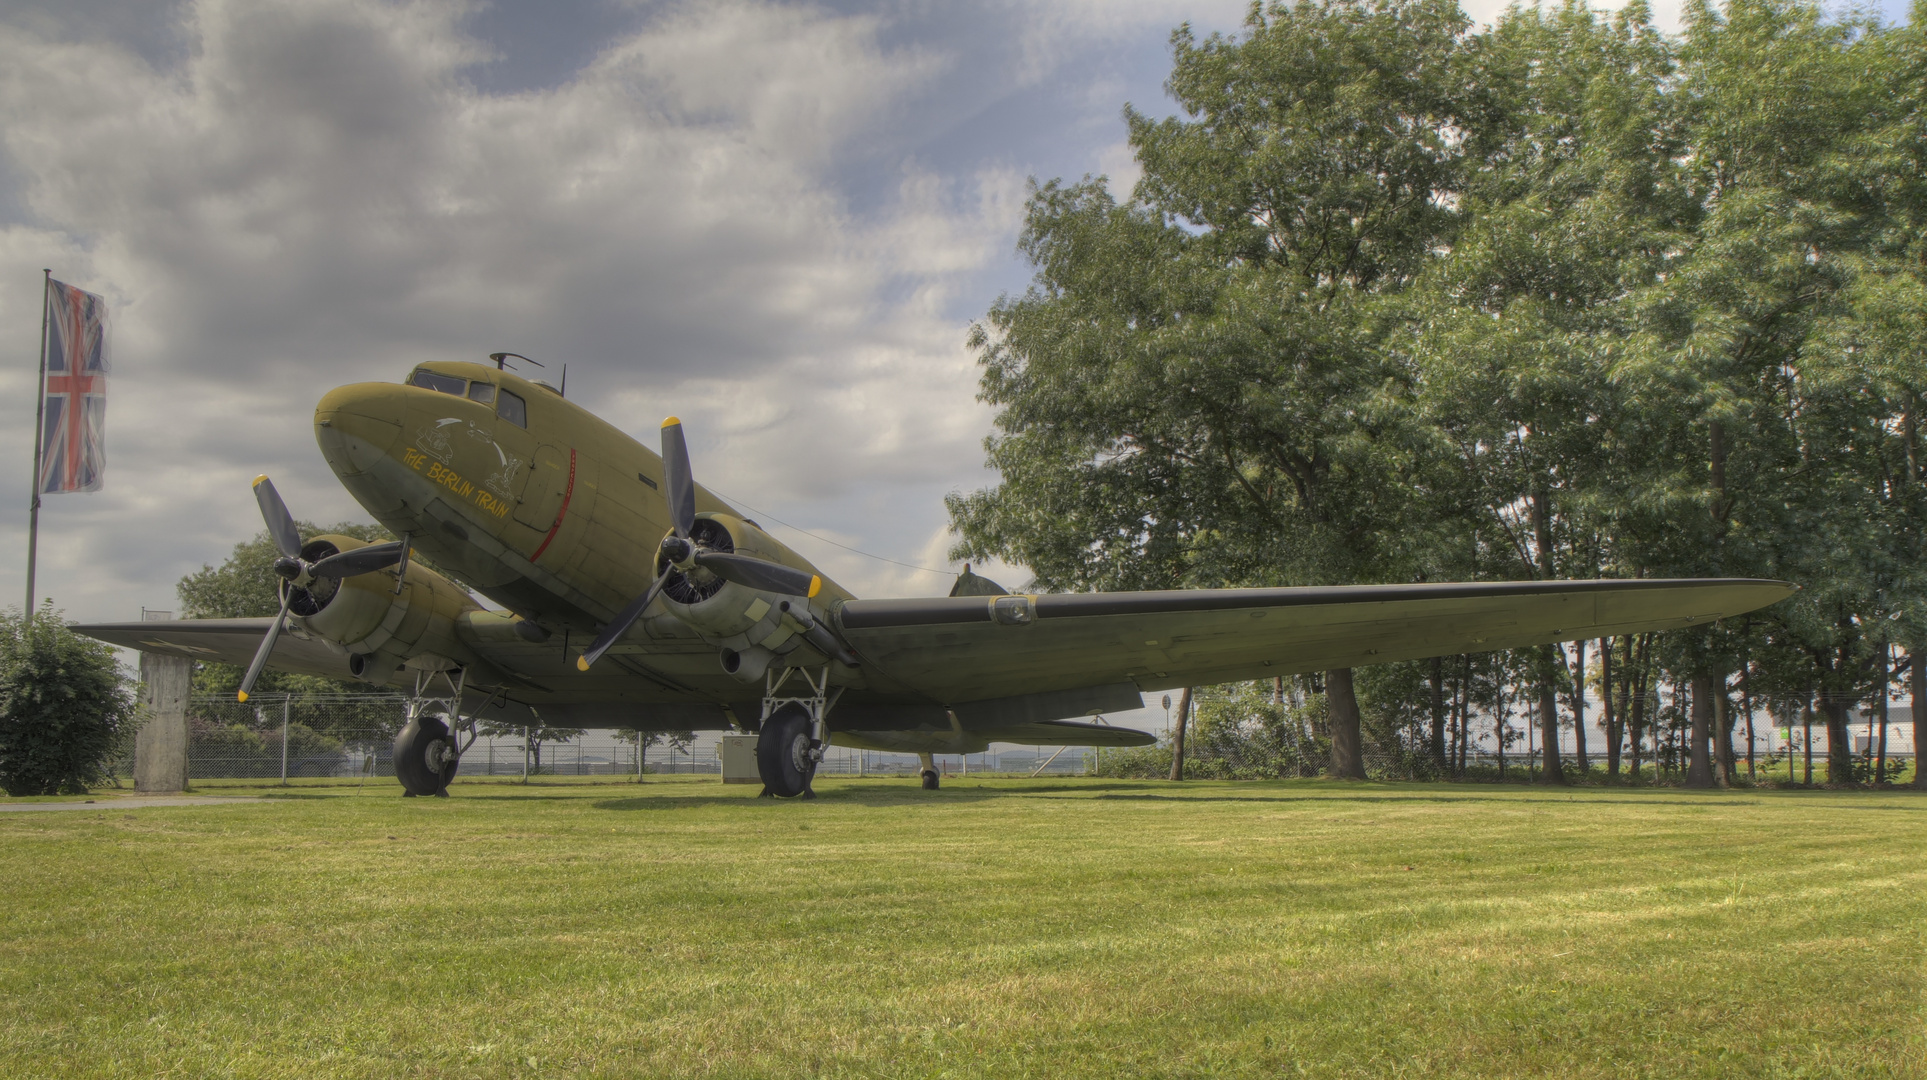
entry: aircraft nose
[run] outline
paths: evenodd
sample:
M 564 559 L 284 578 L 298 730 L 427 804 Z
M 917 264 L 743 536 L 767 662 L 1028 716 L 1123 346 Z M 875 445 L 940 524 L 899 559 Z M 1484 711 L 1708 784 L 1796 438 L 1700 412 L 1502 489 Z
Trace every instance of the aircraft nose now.
M 360 383 L 335 388 L 321 399 L 314 414 L 317 441 L 327 461 L 338 476 L 345 478 L 363 474 L 387 455 L 400 436 L 406 389 L 400 385 L 381 383 Z

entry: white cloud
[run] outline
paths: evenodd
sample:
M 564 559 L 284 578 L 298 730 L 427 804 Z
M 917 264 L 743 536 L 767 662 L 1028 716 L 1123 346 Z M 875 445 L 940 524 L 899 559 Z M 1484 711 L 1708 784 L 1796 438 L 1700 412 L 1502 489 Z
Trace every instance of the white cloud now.
M 38 314 L 38 267 L 109 297 L 116 326 L 107 490 L 46 500 L 41 587 L 81 618 L 129 617 L 141 606 L 172 607 L 174 580 L 259 529 L 247 480 L 270 471 L 299 514 L 320 521 L 364 517 L 320 462 L 308 425 L 314 401 L 332 385 L 397 377 L 423 358 L 473 358 L 504 348 L 570 364 L 570 392 L 631 431 L 650 432 L 667 411 L 686 417 L 703 478 L 808 529 L 912 562 L 942 565 L 943 492 L 985 485 L 980 442 L 990 423 L 963 336 L 1008 275 L 1026 175 L 1040 169 L 991 145 L 968 162 L 926 157 L 924 127 L 954 125 L 1029 85 L 1040 103 L 1082 110 L 1066 173 L 1117 171 L 1118 91 L 1089 82 L 1090 58 L 1147 34 L 1159 41 L 1186 13 L 1148 0 L 1123 9 L 1079 2 L 995 5 L 982 18 L 910 5 L 851 15 L 747 0 L 677 5 L 606 42 L 575 75 L 540 90 L 480 92 L 467 74 L 502 50 L 467 33 L 469 6 L 440 0 L 195 0 L 178 9 L 179 50 L 74 36 L 77 23 L 38 17 L 0 23 L 0 138 L 23 220 L 0 230 L 0 311 L 18 328 Z M 854 555 L 826 567 L 860 592 L 932 592 L 932 577 Z M 33 339 L 16 332 L 0 342 L 0 381 L 20 403 L 32 396 Z M 19 407 L 0 417 L 0 440 L 28 450 L 31 413 Z M 0 465 L 0 481 L 27 490 L 25 453 Z M 24 504 L 0 522 L 23 533 Z

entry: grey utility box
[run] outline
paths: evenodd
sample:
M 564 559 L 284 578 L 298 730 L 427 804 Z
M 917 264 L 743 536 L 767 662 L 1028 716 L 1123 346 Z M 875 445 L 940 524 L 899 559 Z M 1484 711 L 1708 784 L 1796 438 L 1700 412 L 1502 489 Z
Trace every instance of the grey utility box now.
M 727 734 L 720 737 L 719 745 L 723 783 L 761 783 L 757 762 L 757 750 L 758 736 L 746 734 Z

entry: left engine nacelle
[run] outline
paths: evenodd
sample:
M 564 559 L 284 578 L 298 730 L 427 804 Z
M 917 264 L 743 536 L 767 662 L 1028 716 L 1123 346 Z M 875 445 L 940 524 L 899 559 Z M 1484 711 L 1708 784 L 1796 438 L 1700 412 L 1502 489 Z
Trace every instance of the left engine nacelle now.
M 771 666 L 817 666 L 843 651 L 832 641 L 811 601 L 826 602 L 830 597 L 784 596 L 725 582 L 699 569 L 689 576 L 672 572 L 662 597 L 669 610 L 718 649 L 723 671 L 745 682 L 759 682 Z M 709 550 L 744 554 L 815 573 L 814 567 L 751 522 L 728 514 L 702 513 L 695 522 L 691 537 Z M 658 573 L 667 568 L 666 556 L 657 556 Z
M 297 624 L 310 634 L 340 646 L 348 653 L 350 669 L 357 678 L 385 686 L 407 660 L 444 660 L 461 667 L 474 667 L 481 661 L 458 637 L 456 626 L 463 613 L 480 608 L 464 590 L 428 568 L 411 561 L 398 594 L 394 569 L 350 576 L 329 588 L 322 578 L 311 589 L 300 591 L 289 609 Z M 367 546 L 364 541 L 331 533 L 311 538 L 300 551 L 302 560 L 312 563 L 335 553 Z

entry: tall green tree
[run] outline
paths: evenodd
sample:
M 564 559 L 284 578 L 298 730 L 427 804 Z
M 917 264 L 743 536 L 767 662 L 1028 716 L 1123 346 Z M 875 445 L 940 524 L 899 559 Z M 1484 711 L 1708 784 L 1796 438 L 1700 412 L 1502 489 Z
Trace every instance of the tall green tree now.
M 1883 93 L 1866 22 L 1828 19 L 1817 5 L 1793 0 L 1734 0 L 1718 10 L 1703 1 L 1688 6 L 1677 96 L 1686 134 L 1685 171 L 1701 218 L 1664 277 L 1642 297 L 1643 329 L 1619 375 L 1645 407 L 1628 427 L 1644 454 L 1629 492 L 1626 542 L 1642 565 L 1669 576 L 1733 574 L 1789 577 L 1807 589 L 1759 626 L 1776 640 L 1778 678 L 1818 692 L 1828 711 L 1835 779 L 1845 781 L 1845 716 L 1870 691 L 1874 645 L 1863 630 L 1880 622 L 1887 543 L 1879 499 L 1868 475 L 1887 418 L 1840 354 L 1821 345 L 1822 332 L 1841 305 L 1873 222 L 1862 194 L 1842 176 L 1842 153 L 1882 114 Z M 1727 678 L 1748 646 L 1731 627 L 1669 638 L 1665 664 L 1692 684 L 1688 784 L 1715 783 L 1714 721 L 1726 714 Z
M 1432 264 L 1412 298 L 1425 409 L 1434 445 L 1428 461 L 1440 519 L 1456 538 L 1440 545 L 1441 576 L 1523 578 L 1593 577 L 1613 570 L 1612 521 L 1598 494 L 1624 482 L 1623 456 L 1614 436 L 1629 406 L 1611 376 L 1616 354 L 1635 314 L 1629 299 L 1651 283 L 1691 222 L 1691 203 L 1672 160 L 1679 151 L 1665 89 L 1675 67 L 1671 47 L 1653 27 L 1645 5 L 1632 4 L 1607 21 L 1576 0 L 1551 11 L 1514 9 L 1470 51 L 1483 112 L 1461 199 L 1466 223 L 1452 248 Z M 1568 700 L 1583 763 L 1585 698 L 1580 673 L 1557 646 L 1532 654 L 1542 745 L 1558 746 L 1557 698 Z M 1558 755 L 1548 753 L 1545 782 L 1564 780 Z
M 1001 485 L 949 501 L 963 556 L 999 556 L 1030 566 L 1045 589 L 1410 580 L 1416 563 L 1406 541 L 1415 505 L 1400 481 L 1411 459 L 1412 367 L 1391 339 L 1399 328 L 1395 299 L 1457 226 L 1451 199 L 1462 153 L 1455 134 L 1466 121 L 1459 49 L 1467 21 L 1454 4 L 1428 0 L 1339 0 L 1253 8 L 1241 38 L 1175 33 L 1169 90 L 1186 115 L 1161 121 L 1127 108 L 1131 144 L 1145 172 L 1132 198 L 1120 205 L 1100 180 L 1035 188 L 1020 245 L 1037 273 L 1025 297 L 1000 300 L 972 336 L 984 367 L 981 397 L 1000 409 L 989 455 Z M 1349 670 L 1328 674 L 1334 775 L 1364 777 L 1358 707 Z
M 1804 0 L 1695 0 L 1678 38 L 1659 34 L 1642 4 L 1605 17 L 1579 2 L 1508 12 L 1492 30 L 1472 34 L 1450 4 L 1311 1 L 1256 8 L 1239 37 L 1175 35 L 1170 91 L 1184 115 L 1163 121 L 1125 112 L 1144 179 L 1122 203 L 1098 180 L 1036 187 L 1021 244 L 1037 275 L 1024 297 L 1002 299 L 973 334 L 999 427 L 988 445 L 1001 485 L 950 501 L 962 553 L 1025 562 L 1046 589 L 1615 576 L 1770 576 L 1804 585 L 1795 600 L 1719 626 L 1621 640 L 1600 689 L 1614 705 L 1607 764 L 1651 729 L 1693 785 L 1732 781 L 1735 672 L 1751 700 L 1817 702 L 1829 729 L 1829 780 L 1853 779 L 1846 727 L 1852 708 L 1889 693 L 1891 648 L 1927 655 L 1927 504 L 1919 432 L 1927 334 L 1927 51 L 1919 24 L 1896 30 Z M 1422 717 L 1431 754 L 1455 766 L 1479 710 L 1492 717 L 1529 703 L 1544 746 L 1556 746 L 1567 715 L 1586 761 L 1586 652 L 1550 649 L 1482 663 L 1326 677 L 1334 773 L 1361 775 L 1360 698 L 1380 750 L 1399 750 Z M 1908 676 L 1927 702 L 1927 661 Z

